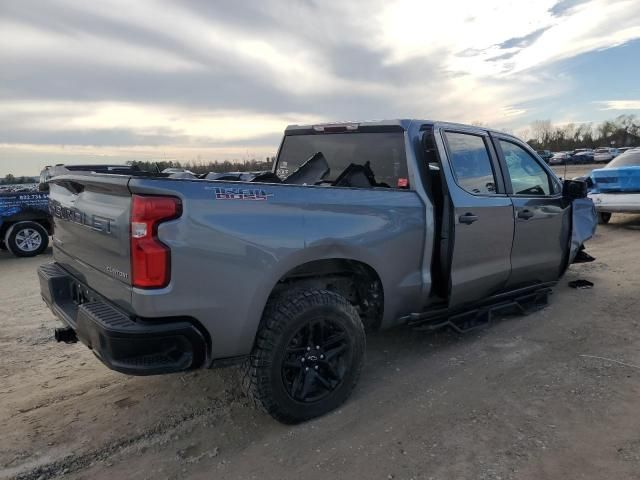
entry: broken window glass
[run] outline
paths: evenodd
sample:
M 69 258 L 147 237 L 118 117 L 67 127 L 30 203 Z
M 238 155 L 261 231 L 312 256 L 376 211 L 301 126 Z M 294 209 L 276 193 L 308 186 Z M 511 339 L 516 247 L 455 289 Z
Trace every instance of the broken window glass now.
M 363 132 L 349 133 L 332 133 L 293 135 L 285 136 L 276 167 L 276 173 L 280 179 L 284 180 L 295 172 L 315 155 L 321 153 L 326 160 L 330 170 L 318 184 L 358 187 L 374 186 L 396 188 L 409 188 L 403 132 L 379 132 L 371 133 Z M 346 170 L 349 178 L 344 179 Z

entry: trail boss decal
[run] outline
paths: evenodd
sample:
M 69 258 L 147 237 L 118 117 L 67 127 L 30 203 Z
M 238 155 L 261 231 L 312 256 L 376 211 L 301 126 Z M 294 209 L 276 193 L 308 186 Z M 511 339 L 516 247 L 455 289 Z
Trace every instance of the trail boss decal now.
M 215 198 L 219 200 L 238 200 L 261 201 L 265 201 L 274 195 L 260 189 L 229 188 L 215 187 L 213 189 L 215 193 Z

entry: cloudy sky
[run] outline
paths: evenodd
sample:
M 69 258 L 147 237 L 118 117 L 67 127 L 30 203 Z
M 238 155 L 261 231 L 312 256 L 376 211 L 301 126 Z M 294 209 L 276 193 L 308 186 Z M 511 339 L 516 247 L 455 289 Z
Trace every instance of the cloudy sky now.
M 37 174 L 45 163 L 118 162 L 134 159 L 208 160 L 272 156 L 286 124 L 344 120 L 415 117 L 480 123 L 517 132 L 536 119 L 550 119 L 556 123 L 598 121 L 625 113 L 640 113 L 640 0 L 451 0 L 447 1 L 399 0 L 336 1 L 326 0 L 229 0 L 117 0 L 92 2 L 83 0 L 1 0 L 0 13 L 0 174 Z

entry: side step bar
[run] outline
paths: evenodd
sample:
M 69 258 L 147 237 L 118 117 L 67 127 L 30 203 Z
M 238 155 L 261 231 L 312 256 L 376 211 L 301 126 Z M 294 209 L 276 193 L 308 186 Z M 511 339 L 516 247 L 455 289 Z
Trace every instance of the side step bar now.
M 479 305 L 463 310 L 457 310 L 443 309 L 410 315 L 406 317 L 408 325 L 419 331 L 431 331 L 447 327 L 451 328 L 459 333 L 465 333 L 489 325 L 494 315 L 511 315 L 520 314 L 525 315 L 541 309 L 549 303 L 549 296 L 552 292 L 551 284 L 539 285 L 534 289 L 528 288 L 505 295 L 498 295 L 484 301 Z

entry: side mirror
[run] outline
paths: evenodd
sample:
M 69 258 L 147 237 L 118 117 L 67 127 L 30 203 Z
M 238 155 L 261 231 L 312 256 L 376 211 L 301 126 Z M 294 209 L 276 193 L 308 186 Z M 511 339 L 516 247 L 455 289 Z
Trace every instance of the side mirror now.
M 563 180 L 563 189 L 562 193 L 564 198 L 571 200 L 587 197 L 588 189 L 587 182 L 583 180 Z

